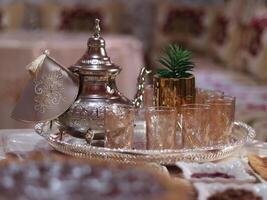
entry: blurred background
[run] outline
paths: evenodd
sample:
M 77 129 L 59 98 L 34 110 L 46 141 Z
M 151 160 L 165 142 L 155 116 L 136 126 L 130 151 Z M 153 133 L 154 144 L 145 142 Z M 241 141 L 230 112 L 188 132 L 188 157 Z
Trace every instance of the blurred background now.
M 132 98 L 135 93 L 137 75 L 141 66 L 146 66 L 155 70 L 159 65 L 156 60 L 168 43 L 177 43 L 192 50 L 196 64 L 195 74 L 197 82 L 197 87 L 220 90 L 237 97 L 236 118 L 253 126 L 257 131 L 258 139 L 267 140 L 267 2 L 262 0 L 142 0 L 30 0 L 0 0 L 0 129 L 13 128 L 32 127 L 32 124 L 26 125 L 11 119 L 10 114 L 29 77 L 24 67 L 47 48 L 51 51 L 50 55 L 65 66 L 69 67 L 79 59 L 86 49 L 86 42 L 92 31 L 95 17 L 101 19 L 101 25 L 103 36 L 106 41 L 107 51 L 113 62 L 122 67 L 122 72 L 119 76 L 117 81 L 119 89 L 128 97 Z

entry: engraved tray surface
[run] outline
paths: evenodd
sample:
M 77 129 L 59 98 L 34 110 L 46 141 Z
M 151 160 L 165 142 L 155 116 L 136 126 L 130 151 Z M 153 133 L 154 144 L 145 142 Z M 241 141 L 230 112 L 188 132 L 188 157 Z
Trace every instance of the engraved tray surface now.
M 59 136 L 59 131 L 55 128 L 51 128 L 50 123 L 38 123 L 35 127 L 36 132 L 47 140 L 50 145 L 57 150 L 65 154 L 77 157 L 86 158 L 91 158 L 103 160 L 110 160 L 120 162 L 128 162 L 132 163 L 141 162 L 153 162 L 167 165 L 174 164 L 178 161 L 205 162 L 219 160 L 230 156 L 238 150 L 245 144 L 252 141 L 255 136 L 255 130 L 243 122 L 234 122 L 234 126 L 232 132 L 229 137 L 229 142 L 222 144 L 200 148 L 188 149 L 176 149 L 154 150 L 128 149 L 113 149 L 109 148 L 92 146 L 86 143 L 86 141 L 69 135 L 63 135 L 62 139 Z

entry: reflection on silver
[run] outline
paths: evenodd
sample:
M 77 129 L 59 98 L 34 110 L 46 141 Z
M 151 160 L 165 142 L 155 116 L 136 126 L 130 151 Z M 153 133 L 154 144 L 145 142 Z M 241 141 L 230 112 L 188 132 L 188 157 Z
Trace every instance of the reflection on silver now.
M 133 102 L 132 102 L 135 107 L 137 108 L 141 108 L 143 106 L 144 100 L 145 84 L 147 76 L 153 71 L 149 70 L 148 70 L 144 67 L 142 67 L 139 74 L 138 78 L 137 91 L 134 98 Z
M 255 132 L 253 128 L 242 122 L 234 122 L 234 127 L 232 132 L 229 136 L 228 142 L 223 144 L 192 149 L 175 149 L 153 150 L 127 149 L 113 149 L 101 147 L 92 146 L 88 145 L 86 141 L 69 135 L 63 135 L 63 138 L 53 137 L 59 132 L 55 127 L 55 130 L 53 126 L 51 130 L 49 127 L 49 123 L 40 123 L 35 126 L 35 131 L 47 140 L 49 144 L 57 150 L 63 153 L 77 157 L 84 158 L 93 158 L 103 160 L 110 160 L 120 162 L 122 163 L 129 162 L 135 163 L 140 162 L 154 162 L 160 164 L 174 164 L 178 161 L 188 161 L 203 162 L 219 160 L 230 156 L 238 150 L 248 142 L 252 142 L 255 136 Z

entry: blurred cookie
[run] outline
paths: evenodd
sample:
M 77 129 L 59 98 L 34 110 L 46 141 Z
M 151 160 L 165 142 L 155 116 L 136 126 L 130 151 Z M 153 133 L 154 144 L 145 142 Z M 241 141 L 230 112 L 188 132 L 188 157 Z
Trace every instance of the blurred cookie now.
M 260 176 L 266 180 L 267 180 L 267 157 L 261 157 L 254 155 L 249 155 L 248 158 L 249 163 L 253 170 L 259 174 Z

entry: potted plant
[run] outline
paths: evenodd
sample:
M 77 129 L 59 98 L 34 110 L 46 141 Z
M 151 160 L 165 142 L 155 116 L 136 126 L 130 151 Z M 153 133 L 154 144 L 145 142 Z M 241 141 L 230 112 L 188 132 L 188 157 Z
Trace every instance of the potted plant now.
M 190 51 L 184 49 L 177 45 L 173 44 L 168 46 L 164 51 L 165 55 L 161 56 L 159 60 L 160 64 L 164 67 L 157 70 L 157 74 L 153 76 L 154 94 L 154 98 L 155 96 L 154 102 L 156 106 L 163 106 L 176 107 L 179 112 L 180 105 L 187 103 L 194 103 L 195 99 L 195 78 L 192 72 L 195 65 L 192 60 L 192 55 Z

